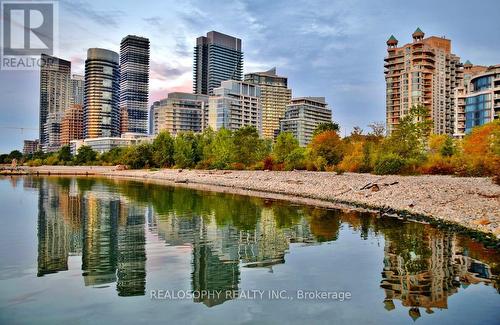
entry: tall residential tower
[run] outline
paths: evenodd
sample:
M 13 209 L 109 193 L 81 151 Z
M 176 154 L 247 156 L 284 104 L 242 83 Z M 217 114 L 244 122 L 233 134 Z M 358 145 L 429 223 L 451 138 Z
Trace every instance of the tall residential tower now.
M 43 151 L 48 152 L 57 151 L 60 147 L 60 128 L 61 120 L 65 109 L 70 105 L 71 90 L 70 86 L 71 72 L 71 62 L 43 54 L 41 56 L 40 83 L 40 105 L 39 128 L 40 145 Z
M 132 35 L 129 35 L 122 39 L 120 49 L 120 109 L 122 120 L 121 131 L 148 134 L 148 110 L 149 60 L 150 62 L 149 50 L 150 46 L 149 39 Z
M 119 95 L 119 57 L 117 53 L 109 50 L 97 48 L 92 48 L 87 51 L 87 59 L 85 62 L 85 88 L 83 118 L 84 138 L 112 137 L 116 137 L 120 135 Z
M 261 90 L 262 122 L 262 135 L 266 138 L 273 138 L 276 130 L 279 130 L 280 126 L 280 119 L 284 118 L 286 107 L 290 102 L 292 95 L 291 89 L 287 88 L 287 79 L 288 78 L 276 75 L 276 68 L 271 68 L 273 69 L 263 72 L 257 72 L 246 74 L 244 78 L 245 81 L 259 86 Z
M 451 53 L 451 40 L 441 37 L 432 36 L 425 39 L 422 30 L 418 28 L 412 35 L 414 41 L 398 48 L 398 40 L 392 35 L 387 42 L 388 54 L 385 58 L 386 100 L 386 115 L 387 129 L 389 133 L 396 129 L 401 118 L 409 113 L 410 109 L 416 105 L 424 105 L 428 110 L 428 117 L 433 123 L 433 132 L 437 134 L 453 134 L 455 117 L 453 101 L 454 89 L 462 84 L 462 70 L 459 57 Z
M 241 39 L 237 38 L 214 31 L 211 31 L 205 36 L 198 37 L 196 43 L 194 50 L 193 79 L 193 90 L 195 94 L 199 94 L 212 95 L 215 88 L 220 87 L 222 81 L 229 80 L 241 80 L 243 67 L 243 54 L 241 46 Z

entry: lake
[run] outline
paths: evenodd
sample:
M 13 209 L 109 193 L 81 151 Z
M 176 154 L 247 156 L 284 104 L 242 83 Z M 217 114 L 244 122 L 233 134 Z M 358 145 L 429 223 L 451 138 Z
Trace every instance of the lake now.
M 415 323 L 452 324 L 473 323 L 498 324 L 500 320 L 500 252 L 448 230 L 395 218 L 381 217 L 378 213 L 320 208 L 267 199 L 127 181 L 92 178 L 0 178 L 0 324 L 109 323 L 192 323 L 215 324 L 236 323 L 355 324 L 359 323 L 390 324 Z

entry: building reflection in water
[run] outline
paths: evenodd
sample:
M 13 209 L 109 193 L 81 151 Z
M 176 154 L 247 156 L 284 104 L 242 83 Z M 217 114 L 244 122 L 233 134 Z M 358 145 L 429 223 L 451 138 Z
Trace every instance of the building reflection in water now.
M 145 245 L 145 208 L 128 202 L 102 185 L 83 180 L 65 179 L 53 180 L 45 179 L 39 184 L 38 253 L 38 276 L 68 270 L 68 255 L 81 255 L 84 285 L 89 286 L 101 286 L 116 282 L 116 288 L 119 296 L 145 295 L 146 258 Z
M 239 291 L 241 267 L 266 267 L 272 273 L 274 265 L 284 263 L 291 244 L 310 245 L 337 240 L 341 226 L 350 227 L 360 234 L 361 239 L 384 238 L 384 265 L 380 286 L 385 292 L 385 308 L 390 311 L 396 307 L 395 300 L 399 300 L 413 319 L 419 318 L 421 309 L 431 314 L 435 308 L 447 308 L 447 298 L 469 284 L 483 283 L 497 287 L 497 269 L 492 270 L 485 261 L 498 268 L 498 254 L 484 251 L 484 247 L 467 239 L 420 224 L 394 219 L 378 218 L 373 214 L 350 211 L 320 209 L 261 199 L 145 184 L 107 180 L 79 179 L 25 178 L 23 187 L 39 189 L 38 237 L 39 241 L 38 276 L 68 270 L 68 256 L 81 254 L 84 285 L 90 286 L 108 286 L 115 283 L 118 296 L 145 296 L 146 276 L 146 230 L 170 246 L 190 246 L 192 255 L 191 290 L 196 291 Z M 209 307 L 223 303 L 230 297 L 223 294 L 219 296 L 203 296 L 194 300 Z
M 420 307 L 427 313 L 434 313 L 433 309 L 447 309 L 448 297 L 456 293 L 460 287 L 466 287 L 472 283 L 476 284 L 481 282 L 488 285 L 493 284 L 491 271 L 488 265 L 468 256 L 468 242 L 461 242 L 454 234 L 437 230 L 427 225 L 400 222 L 398 226 L 384 221 L 380 228 L 385 237 L 384 256 L 384 267 L 382 273 L 381 287 L 385 292 L 386 297 L 384 301 L 385 307 L 389 311 L 395 309 L 394 300 L 399 300 L 403 306 L 408 307 L 409 316 L 414 320 L 420 317 Z

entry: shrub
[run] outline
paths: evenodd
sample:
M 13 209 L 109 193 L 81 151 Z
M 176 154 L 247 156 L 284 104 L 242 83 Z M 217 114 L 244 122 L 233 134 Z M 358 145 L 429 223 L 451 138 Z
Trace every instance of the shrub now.
M 264 162 L 260 161 L 258 162 L 257 162 L 253 165 L 249 168 L 252 170 L 266 170 Z
M 418 171 L 424 174 L 440 174 L 444 175 L 449 174 L 455 174 L 455 167 L 451 159 L 447 157 L 443 157 L 439 155 L 432 155 L 428 160 L 428 161 L 418 168 Z
M 245 169 L 245 165 L 243 163 L 237 162 L 235 162 L 230 164 L 230 169 L 237 170 L 243 170 Z
M 284 163 L 285 170 L 304 169 L 305 169 L 305 149 L 300 147 L 294 150 L 288 155 L 287 156 Z
M 406 163 L 405 159 L 395 154 L 387 154 L 382 156 L 376 161 L 374 170 L 375 174 L 383 175 L 392 174 L 397 174 L 401 172 L 405 167 Z
M 268 156 L 264 159 L 263 164 L 263 169 L 266 170 L 273 170 L 274 164 L 274 158 L 273 160 L 272 156 Z
M 42 159 L 38 159 L 40 158 L 32 160 L 31 159 L 28 163 L 28 166 L 32 167 L 36 167 L 44 165 L 43 164 L 43 163 Z
M 59 164 L 59 160 L 57 156 L 56 155 L 52 155 L 48 157 L 47 157 L 44 162 L 45 165 L 57 165 Z
M 314 163 L 315 170 L 320 171 L 325 171 L 325 169 L 327 166 L 327 162 L 326 158 L 320 156 L 316 158 L 313 163 Z

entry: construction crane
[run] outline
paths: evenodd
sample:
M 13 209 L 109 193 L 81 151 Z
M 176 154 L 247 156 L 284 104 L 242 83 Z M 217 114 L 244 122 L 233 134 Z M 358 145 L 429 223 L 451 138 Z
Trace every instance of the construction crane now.
M 40 128 L 26 127 L 6 126 L 0 126 L 0 129 L 11 129 L 20 130 L 22 135 L 23 133 L 24 135 L 24 131 L 27 130 L 34 131 L 38 131 L 39 129 Z

